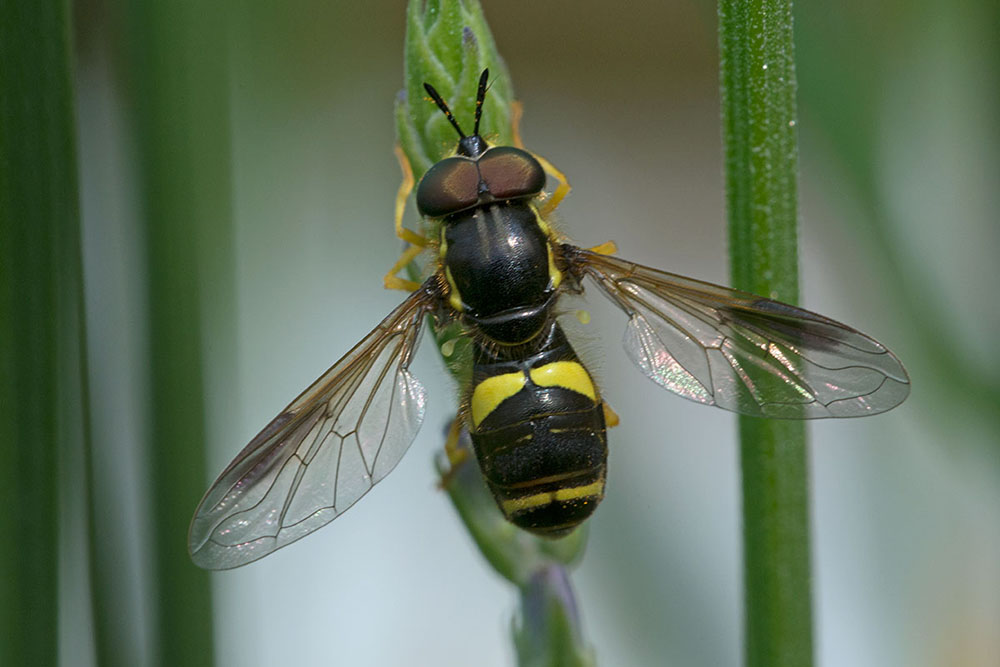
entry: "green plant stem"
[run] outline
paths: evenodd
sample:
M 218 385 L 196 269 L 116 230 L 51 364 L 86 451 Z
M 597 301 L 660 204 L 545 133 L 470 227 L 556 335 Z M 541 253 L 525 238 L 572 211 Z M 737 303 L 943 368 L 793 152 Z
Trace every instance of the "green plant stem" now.
M 81 424 L 77 412 L 82 402 L 80 237 L 73 120 L 68 3 L 0 2 L 0 335 L 0 532 L 4 537 L 0 546 L 0 665 L 57 665 L 59 492 L 60 449 L 77 444 Z
M 410 0 L 407 13 L 405 89 L 396 102 L 397 137 L 418 181 L 430 166 L 453 151 L 458 137 L 438 108 L 426 101 L 423 83 L 430 82 L 445 99 L 461 124 L 468 128 L 473 113 L 477 81 L 483 69 L 489 67 L 491 87 L 485 101 L 480 133 L 496 144 L 509 144 L 512 133 L 510 106 L 513 97 L 509 73 L 498 52 L 478 0 Z M 592 653 L 584 639 L 566 567 L 580 558 L 586 542 L 585 529 L 555 542 L 520 531 L 503 518 L 487 488 L 470 451 L 467 460 L 451 475 L 446 458 L 436 462 L 454 506 L 486 560 L 497 572 L 517 586 L 521 600 L 521 614 L 512 627 L 519 665 L 534 667 L 561 665 L 568 667 L 593 665 Z M 434 333 L 440 349 L 452 349 L 442 358 L 461 386 L 468 386 L 472 351 L 459 326 L 452 325 Z M 424 233 L 434 238 L 433 221 L 422 221 Z M 416 278 L 421 271 L 411 265 L 410 278 Z M 468 435 L 463 433 L 462 444 L 468 449 Z
M 797 176 L 796 89 L 791 6 L 790 0 L 719 1 L 724 134 L 732 280 L 735 287 L 791 303 L 797 302 Z M 749 667 L 802 667 L 812 664 L 808 480 L 804 423 L 740 417 L 743 500 L 746 658 Z

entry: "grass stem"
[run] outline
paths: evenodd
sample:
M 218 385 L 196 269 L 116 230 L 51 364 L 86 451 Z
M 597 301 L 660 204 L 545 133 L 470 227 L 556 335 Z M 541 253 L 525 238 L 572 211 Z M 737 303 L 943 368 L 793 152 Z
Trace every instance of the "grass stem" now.
M 723 124 L 732 281 L 738 288 L 794 304 L 798 300 L 796 84 L 791 0 L 719 0 Z M 746 662 L 751 667 L 806 667 L 812 663 L 808 478 L 805 426 L 802 422 L 740 417 L 740 445 L 743 497 Z

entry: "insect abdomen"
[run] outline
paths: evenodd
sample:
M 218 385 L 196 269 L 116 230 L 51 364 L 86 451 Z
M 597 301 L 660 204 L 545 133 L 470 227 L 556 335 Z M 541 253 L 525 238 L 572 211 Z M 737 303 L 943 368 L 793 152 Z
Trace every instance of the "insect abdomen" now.
M 479 351 L 474 369 L 474 387 L 470 407 L 473 421 L 471 436 L 481 468 L 501 511 L 515 525 L 538 534 L 555 537 L 566 533 L 590 516 L 603 497 L 607 454 L 605 426 L 602 402 L 589 374 L 580 362 L 556 323 L 552 322 L 545 349 L 522 361 L 487 359 L 487 351 Z

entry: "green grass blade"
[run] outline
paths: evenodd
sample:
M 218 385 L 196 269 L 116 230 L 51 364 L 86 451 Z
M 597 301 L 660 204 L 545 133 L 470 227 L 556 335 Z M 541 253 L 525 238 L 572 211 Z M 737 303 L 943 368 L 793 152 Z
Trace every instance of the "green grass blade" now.
M 82 384 L 80 237 L 73 123 L 68 3 L 0 3 L 0 507 L 0 531 L 5 536 L 0 547 L 0 665 L 57 665 L 59 489 L 58 478 L 60 448 L 78 444 Z
M 789 0 L 719 1 L 725 159 L 729 216 L 731 269 L 734 287 L 793 303 L 798 299 L 797 238 L 797 182 L 796 87 L 791 5 Z M 808 480 L 804 423 L 793 421 L 777 421 L 740 417 L 740 428 L 743 495 L 746 657 L 749 667 L 807 666 L 812 663 Z
M 205 360 L 206 318 L 215 316 L 216 305 L 207 290 L 221 291 L 216 281 L 233 281 L 232 276 L 220 271 L 208 246 L 223 249 L 231 222 L 228 48 L 226 3 L 192 3 L 156 0 L 144 0 L 127 6 L 130 92 L 135 106 L 141 194 L 146 228 L 148 271 L 150 381 L 152 397 L 150 454 L 153 519 L 154 581 L 151 586 L 157 606 L 156 651 L 158 665 L 211 665 L 214 659 L 212 605 L 209 575 L 193 565 L 187 553 L 187 530 L 191 515 L 207 485 L 206 472 Z M 230 345 L 213 341 L 211 345 L 227 349 Z

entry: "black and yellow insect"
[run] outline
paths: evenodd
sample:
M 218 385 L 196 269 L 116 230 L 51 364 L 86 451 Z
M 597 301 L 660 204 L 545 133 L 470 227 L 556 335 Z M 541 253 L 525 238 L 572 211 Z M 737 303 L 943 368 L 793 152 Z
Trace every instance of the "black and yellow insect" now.
M 404 182 L 396 202 L 396 232 L 411 245 L 385 278 L 386 286 L 407 288 L 411 294 L 359 343 L 263 429 L 222 473 L 199 504 L 189 532 L 189 551 L 197 565 L 221 570 L 252 562 L 312 532 L 340 515 L 394 468 L 418 431 L 425 412 L 426 393 L 409 369 L 427 314 L 440 326 L 457 322 L 473 344 L 471 380 L 458 424 L 469 430 L 478 462 L 503 514 L 513 523 L 537 534 L 558 538 L 590 516 L 604 495 L 607 454 L 606 416 L 610 414 L 593 379 L 576 354 L 559 323 L 559 301 L 566 294 L 580 294 L 589 279 L 628 315 L 624 348 L 642 372 L 659 385 L 690 400 L 750 415 L 779 418 L 853 417 L 880 413 L 900 404 L 909 392 L 909 380 L 899 360 L 879 342 L 845 325 L 806 310 L 750 294 L 652 269 L 613 257 L 610 243 L 587 250 L 570 244 L 547 220 L 569 189 L 567 181 L 550 163 L 518 146 L 491 146 L 478 132 L 489 71 L 479 79 L 473 133 L 467 136 L 433 87 L 424 88 L 461 136 L 454 154 L 431 167 L 417 185 L 416 206 L 440 237 L 430 240 L 402 227 L 403 211 L 414 181 L 403 158 Z M 435 253 L 432 274 L 420 285 L 395 276 L 424 249 Z M 552 194 L 544 193 L 547 175 L 560 183 Z

